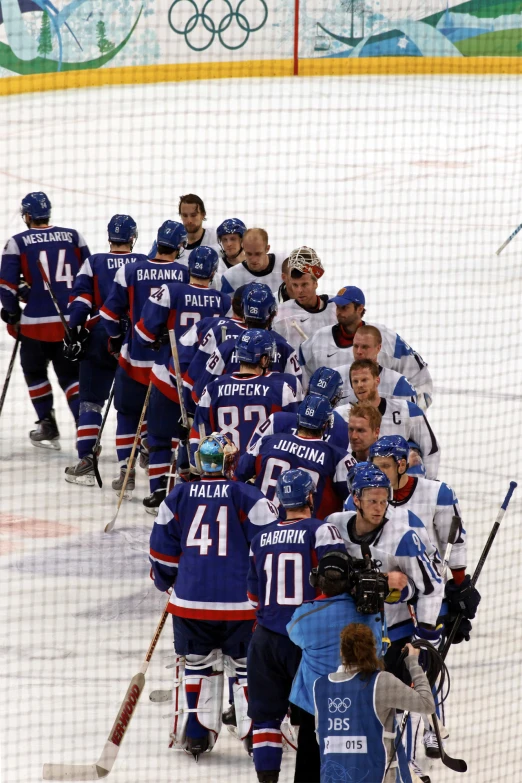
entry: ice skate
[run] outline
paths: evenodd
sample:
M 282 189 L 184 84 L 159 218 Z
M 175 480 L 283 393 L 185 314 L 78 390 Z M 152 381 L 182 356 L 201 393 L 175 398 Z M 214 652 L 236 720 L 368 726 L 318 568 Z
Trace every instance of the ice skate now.
M 143 499 L 143 504 L 147 513 L 155 516 L 161 503 L 165 500 L 168 477 L 163 475 L 160 479 L 160 487 L 148 496 Z
M 425 749 L 426 756 L 431 759 L 438 759 L 441 757 L 440 750 L 435 732 L 430 729 L 424 731 L 423 742 Z
M 92 455 L 88 455 L 78 461 L 75 465 L 67 467 L 65 470 L 65 479 L 68 483 L 72 483 L 85 486 L 95 486 L 95 476 L 93 464 L 93 459 Z
M 135 488 L 135 468 L 131 468 L 124 495 L 124 499 L 129 500 L 132 498 L 132 493 Z M 127 469 L 126 464 L 120 468 L 120 476 L 112 481 L 112 489 L 119 494 L 123 486 Z
M 203 737 L 199 737 L 195 738 L 187 737 L 187 744 L 186 749 L 188 753 L 192 754 L 197 764 L 200 755 L 209 749 L 209 740 L 208 734 Z
M 279 770 L 270 770 L 268 771 L 257 771 L 257 775 L 259 783 L 278 783 L 279 777 Z
M 59 431 L 56 422 L 53 409 L 48 416 L 36 422 L 38 428 L 30 431 L 29 436 L 32 443 L 35 447 L 57 450 L 61 449 L 59 441 Z

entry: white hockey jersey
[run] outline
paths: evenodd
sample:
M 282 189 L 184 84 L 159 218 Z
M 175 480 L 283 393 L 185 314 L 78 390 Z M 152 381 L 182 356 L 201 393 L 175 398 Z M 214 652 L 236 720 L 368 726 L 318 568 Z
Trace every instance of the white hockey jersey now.
M 392 369 L 405 376 L 415 389 L 419 395 L 423 394 L 423 407 L 429 406 L 433 392 L 433 383 L 427 365 L 419 354 L 414 351 L 397 333 L 385 326 L 377 323 L 371 323 L 381 331 L 382 341 L 382 348 L 378 355 L 377 360 L 380 365 Z M 306 369 L 306 375 L 308 379 L 316 369 L 321 366 L 337 367 L 346 364 L 350 364 L 353 360 L 353 351 L 351 346 L 343 348 L 337 344 L 332 327 L 323 327 L 302 344 L 300 350 L 300 362 Z
M 415 389 L 404 376 L 394 370 L 380 366 L 380 375 L 379 394 L 384 397 L 395 397 L 413 402 L 417 402 L 417 393 Z M 339 372 L 343 380 L 343 395 L 340 401 L 344 404 L 349 403 L 355 404 L 357 400 L 350 383 L 350 365 L 345 365 L 333 368 Z
M 279 309 L 273 324 L 273 329 L 281 334 L 297 352 L 303 341 L 324 327 L 332 326 L 337 322 L 336 315 L 336 306 L 328 303 L 328 295 L 322 295 L 321 299 L 326 302 L 326 307 L 319 312 L 311 312 L 304 308 L 292 299 L 279 305 Z M 301 331 L 305 333 L 306 337 L 302 337 Z
M 267 284 L 277 299 L 279 288 L 282 282 L 282 266 L 283 262 L 287 257 L 289 253 L 275 253 L 269 252 L 269 265 L 266 270 L 259 272 L 253 272 L 249 270 L 246 261 L 236 265 L 227 270 L 222 276 L 221 281 L 221 290 L 231 295 L 239 286 L 252 282 Z
M 439 557 L 421 520 L 410 511 L 388 507 L 384 524 L 364 537 L 370 548 L 373 559 L 381 562 L 380 570 L 385 573 L 392 571 L 400 571 L 408 577 L 408 584 L 401 593 L 401 601 L 397 603 L 385 603 L 385 612 L 389 636 L 392 641 L 409 636 L 414 632 L 413 623 L 406 603 L 416 597 L 416 613 L 418 622 L 435 625 L 439 615 L 444 594 L 443 584 L 438 569 Z M 355 514 L 349 510 L 332 514 L 325 521 L 336 525 L 343 538 L 348 554 L 357 559 L 362 557 L 361 542 L 355 535 Z
M 382 416 L 382 420 L 379 435 L 381 437 L 389 435 L 400 435 L 408 441 L 413 441 L 420 450 L 426 473 L 426 477 L 430 479 L 436 479 L 440 461 L 440 447 L 428 421 L 422 410 L 414 403 L 395 398 L 386 398 L 382 397 L 378 409 Z M 336 410 L 347 422 L 351 404 L 339 405 Z

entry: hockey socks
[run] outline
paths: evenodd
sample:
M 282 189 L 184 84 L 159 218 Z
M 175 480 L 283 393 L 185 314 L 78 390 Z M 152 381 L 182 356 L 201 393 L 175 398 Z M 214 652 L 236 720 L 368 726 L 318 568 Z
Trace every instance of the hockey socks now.
M 176 448 L 178 441 L 168 438 L 161 438 L 149 432 L 147 440 L 149 451 L 149 482 L 151 494 L 157 490 L 165 487 L 161 479 L 169 473 L 172 456 L 172 450 Z
M 280 770 L 281 766 L 283 748 L 282 743 L 281 720 L 272 720 L 253 724 L 253 758 L 256 772 L 272 770 Z
M 81 402 L 77 432 L 77 449 L 79 458 L 82 459 L 93 453 L 94 446 L 100 429 L 102 418 L 101 407 L 93 403 L 89 403 Z
M 30 378 L 26 375 L 26 380 L 30 397 L 36 412 L 37 417 L 39 421 L 45 419 L 49 414 L 53 407 L 53 394 L 51 385 L 48 379 L 38 379 Z

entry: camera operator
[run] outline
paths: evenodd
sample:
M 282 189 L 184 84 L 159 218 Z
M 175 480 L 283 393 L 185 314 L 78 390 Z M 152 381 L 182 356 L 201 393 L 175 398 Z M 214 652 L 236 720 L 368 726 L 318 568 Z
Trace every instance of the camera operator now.
M 396 762 L 388 763 L 394 756 L 395 720 L 395 709 L 427 714 L 433 714 L 435 707 L 429 683 L 418 661 L 419 651 L 410 644 L 406 645 L 407 655 L 405 661 L 413 686 L 413 690 L 389 672 L 382 672 L 382 660 L 378 659 L 374 635 L 367 626 L 359 623 L 352 623 L 341 631 L 341 665 L 338 671 L 317 679 L 314 684 L 315 719 L 321 756 L 321 773 L 317 781 L 332 780 L 333 772 L 340 781 L 339 768 L 344 769 L 351 780 L 381 781 L 385 783 L 395 783 L 397 777 Z
M 357 580 L 353 570 L 352 558 L 343 552 L 329 552 L 322 557 L 317 568 L 310 574 L 310 583 L 321 591 L 315 600 L 307 602 L 295 610 L 287 629 L 291 641 L 302 649 L 302 657 L 290 694 L 292 724 L 299 724 L 299 732 L 294 783 L 318 783 L 320 776 L 320 756 L 315 734 L 313 683 L 319 677 L 335 670 L 340 665 L 339 644 L 339 635 L 348 622 L 358 622 L 368 627 L 375 638 L 375 642 L 380 655 L 382 643 L 382 619 L 377 606 L 371 607 L 375 609 L 374 613 L 360 614 L 351 593 Z

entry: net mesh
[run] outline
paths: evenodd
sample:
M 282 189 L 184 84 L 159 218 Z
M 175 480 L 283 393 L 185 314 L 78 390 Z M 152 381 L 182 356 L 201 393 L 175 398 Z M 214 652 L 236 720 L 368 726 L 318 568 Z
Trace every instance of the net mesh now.
M 468 571 L 476 564 L 510 482 L 518 476 L 521 453 L 520 372 L 522 353 L 518 313 L 522 294 L 519 236 L 497 257 L 495 251 L 520 222 L 516 199 L 521 162 L 519 80 L 513 76 L 384 76 L 255 78 L 256 64 L 253 77 L 41 91 L 0 96 L 0 232 L 4 240 L 24 229 L 19 212 L 20 199 L 29 191 L 44 190 L 52 200 L 55 223 L 80 230 L 93 253 L 106 250 L 106 222 L 114 213 L 129 213 L 139 225 L 138 252 L 147 253 L 162 221 L 177 218 L 179 195 L 196 192 L 204 199 L 210 227 L 236 215 L 247 225 L 266 228 L 272 250 L 282 252 L 304 245 L 315 249 L 326 269 L 318 290 L 330 294 L 349 284 L 365 291 L 367 319 L 391 326 L 426 359 L 434 382 L 434 402 L 427 415 L 443 449 L 439 476 L 457 492 L 468 537 Z M 59 453 L 34 449 L 27 436 L 35 416 L 17 357 L 0 421 L 0 577 L 2 612 L 1 780 L 6 783 L 40 780 L 43 763 L 95 763 L 132 676 L 137 672 L 162 611 L 164 598 L 149 580 L 148 545 L 152 521 L 142 513 L 141 498 L 149 493 L 146 475 L 138 470 L 133 501 L 124 503 L 113 535 L 102 532 L 118 503 L 110 481 L 117 476 L 114 411 L 109 414 L 100 463 L 104 489 L 78 487 L 64 482 L 64 468 L 76 461 L 75 425 L 53 371 L 49 373 L 62 444 Z M 516 780 L 520 764 L 517 694 L 522 681 L 515 607 L 520 559 L 520 503 L 516 493 L 479 582 L 482 601 L 471 640 L 450 652 L 451 694 L 447 705 L 448 753 L 466 759 L 473 783 Z M 169 621 L 157 647 L 142 699 L 111 776 L 114 781 L 255 780 L 254 767 L 239 743 L 224 730 L 214 751 L 196 766 L 190 757 L 168 749 L 171 707 L 149 703 L 148 691 L 172 687 L 172 629 Z M 343 53 L 355 45 L 332 38 L 323 28 L 341 30 L 345 39 L 362 39 L 379 28 L 375 4 L 346 2 L 320 11 L 304 10 L 301 58 Z M 253 38 L 251 57 L 281 58 L 292 68 L 294 4 L 277 8 L 277 43 L 267 49 L 267 37 Z M 131 40 L 118 65 L 140 65 L 140 47 L 160 48 L 175 39 L 176 8 L 159 29 Z M 103 22 L 103 3 L 92 0 L 80 12 L 97 20 L 83 57 L 102 56 L 118 43 Z M 57 58 L 58 38 L 36 5 L 23 24 L 32 28 L 38 58 Z M 0 330 L 0 383 L 4 383 L 14 342 L 4 329 Z M 438 760 L 429 773 L 436 783 L 457 779 Z M 294 753 L 285 753 L 280 781 L 293 781 Z M 421 45 L 404 24 L 398 40 Z M 264 3 L 248 17 L 253 28 L 262 21 Z M 4 34 L 14 4 L 2 1 Z M 212 34 L 200 24 L 192 48 Z M 232 47 L 241 31 L 241 15 L 227 42 Z M 140 12 L 137 4 L 127 4 L 128 19 Z M 144 15 L 154 9 L 152 0 L 142 3 Z M 14 75 L 1 58 L 2 76 Z M 74 42 L 65 41 L 64 63 Z

